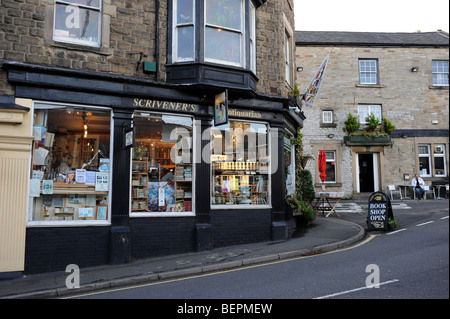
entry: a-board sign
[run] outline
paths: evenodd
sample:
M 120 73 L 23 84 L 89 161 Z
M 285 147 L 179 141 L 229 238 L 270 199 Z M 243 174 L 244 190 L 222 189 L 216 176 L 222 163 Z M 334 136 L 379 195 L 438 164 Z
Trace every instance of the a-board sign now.
M 368 217 L 367 222 L 369 230 L 388 230 L 388 219 L 393 216 L 392 209 L 389 197 L 385 193 L 381 192 L 376 192 L 370 195 L 368 205 Z

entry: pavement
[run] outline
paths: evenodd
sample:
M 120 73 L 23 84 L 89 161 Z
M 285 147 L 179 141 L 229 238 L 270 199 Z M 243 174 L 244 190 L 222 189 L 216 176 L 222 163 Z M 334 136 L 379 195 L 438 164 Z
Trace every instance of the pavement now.
M 80 269 L 80 288 L 66 288 L 66 280 L 71 273 L 65 271 L 30 275 L 19 273 L 9 278 L 0 276 L 0 299 L 62 298 L 95 291 L 168 280 L 183 277 L 223 271 L 235 268 L 333 251 L 356 243 L 365 237 L 367 228 L 365 220 L 367 215 L 367 205 L 347 201 L 339 206 L 338 212 L 340 217 L 333 214 L 328 217 L 319 215 L 310 226 L 297 229 L 291 238 L 283 241 L 271 241 L 224 247 L 202 252 L 195 252 L 136 260 L 130 263 L 121 265 L 106 265 Z M 406 209 L 410 208 L 407 204 L 400 202 L 394 207 Z

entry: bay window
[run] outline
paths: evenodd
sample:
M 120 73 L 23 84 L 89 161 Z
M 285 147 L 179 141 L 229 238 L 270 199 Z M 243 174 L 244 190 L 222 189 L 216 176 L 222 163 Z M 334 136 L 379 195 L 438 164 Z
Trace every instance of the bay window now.
M 208 62 L 245 68 L 255 71 L 256 62 L 255 41 L 256 10 L 252 0 L 172 0 L 172 63 L 192 61 L 199 62 Z M 249 57 L 247 62 L 246 55 Z

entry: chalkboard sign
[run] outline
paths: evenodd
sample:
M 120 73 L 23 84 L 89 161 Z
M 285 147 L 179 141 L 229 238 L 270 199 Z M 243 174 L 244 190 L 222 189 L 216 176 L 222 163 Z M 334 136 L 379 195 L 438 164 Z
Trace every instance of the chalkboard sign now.
M 368 213 L 368 217 L 367 222 L 369 230 L 388 230 L 388 219 L 393 217 L 392 209 L 389 197 L 385 193 L 381 192 L 374 192 L 369 198 Z

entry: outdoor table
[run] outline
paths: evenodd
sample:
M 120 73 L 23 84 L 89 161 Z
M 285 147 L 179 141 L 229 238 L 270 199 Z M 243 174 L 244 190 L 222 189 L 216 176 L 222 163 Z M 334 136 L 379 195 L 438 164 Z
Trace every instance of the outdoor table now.
M 344 193 L 342 192 L 316 192 L 316 198 L 312 205 L 312 207 L 314 210 L 317 217 L 320 211 L 324 214 L 325 211 L 328 211 L 328 214 L 324 217 L 329 217 L 330 214 L 333 213 L 340 217 L 336 210 L 335 210 L 341 198 L 343 198 Z
M 414 187 L 411 185 L 399 185 L 400 189 L 402 187 L 404 187 L 404 194 L 406 194 L 402 197 L 405 199 L 412 199 L 412 198 L 407 196 L 407 188 L 410 187 L 412 188 L 413 195 L 414 197 Z

